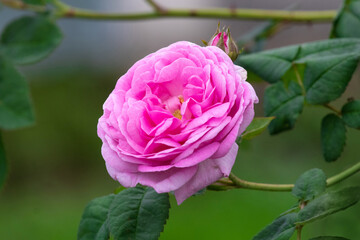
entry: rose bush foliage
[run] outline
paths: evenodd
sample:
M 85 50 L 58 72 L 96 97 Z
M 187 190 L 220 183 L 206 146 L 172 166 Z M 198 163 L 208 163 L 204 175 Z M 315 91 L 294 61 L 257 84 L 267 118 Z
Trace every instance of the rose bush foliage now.
M 175 43 L 145 57 L 134 64 L 125 75 L 119 79 L 114 89 L 103 105 L 104 112 L 98 123 L 98 134 L 103 142 L 102 153 L 110 176 L 126 187 L 133 187 L 140 184 L 152 187 L 159 193 L 173 191 L 179 205 L 187 198 L 222 177 L 228 176 L 234 163 L 238 149 L 235 139 L 247 128 L 254 116 L 254 104 L 259 101 L 251 85 L 246 82 L 247 73 L 244 69 L 234 64 L 225 52 L 216 46 L 201 47 L 195 44 L 183 41 Z

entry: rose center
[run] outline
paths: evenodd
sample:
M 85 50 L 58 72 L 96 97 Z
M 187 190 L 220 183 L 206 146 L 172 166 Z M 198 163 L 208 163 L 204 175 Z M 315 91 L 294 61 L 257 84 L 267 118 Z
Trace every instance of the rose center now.
M 174 96 L 166 100 L 164 103 L 166 107 L 166 109 L 170 111 L 174 117 L 175 117 L 181 120 L 182 119 L 181 110 L 181 106 L 184 101 L 184 100 L 183 96 L 179 95 L 181 96 Z

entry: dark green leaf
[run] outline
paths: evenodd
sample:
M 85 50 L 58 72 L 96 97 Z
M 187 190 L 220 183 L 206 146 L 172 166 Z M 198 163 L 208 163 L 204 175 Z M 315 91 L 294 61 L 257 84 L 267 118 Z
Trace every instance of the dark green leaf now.
M 293 189 L 292 190 L 292 194 L 296 197 L 301 201 L 307 201 L 312 199 L 325 191 L 326 187 L 326 176 L 324 172 L 320 169 L 315 168 L 307 171 L 300 176 L 295 183 L 295 185 Z
M 360 0 L 345 0 L 343 6 L 340 10 L 333 24 L 332 34 L 331 35 L 332 37 L 341 38 L 359 38 L 360 36 Z
M 282 131 L 288 130 L 293 128 L 297 118 L 302 111 L 304 102 L 304 97 L 302 94 L 300 86 L 293 82 L 290 82 L 288 88 L 285 87 L 283 82 L 279 82 L 270 86 L 266 88 L 264 98 L 264 110 L 266 116 L 275 116 L 275 119 L 270 123 L 269 128 L 270 134 L 274 134 L 278 133 Z
M 360 129 L 360 101 L 358 100 L 353 101 L 349 102 L 343 106 L 342 111 L 342 116 L 343 120 L 349 127 L 356 128 Z
M 280 80 L 283 75 L 291 68 L 292 62 L 296 57 L 299 50 L 299 46 L 293 46 L 289 47 L 286 47 L 273 50 L 265 51 L 257 53 L 245 55 L 240 55 L 234 63 L 243 67 L 247 70 L 251 71 L 266 81 L 270 83 L 274 83 Z
M 332 191 L 324 194 L 316 198 L 308 203 L 303 209 L 299 211 L 298 216 L 298 220 L 297 224 L 303 224 L 317 220 L 345 209 L 357 203 L 360 199 L 360 187 L 349 187 L 336 191 Z
M 315 104 L 320 104 L 329 102 L 338 98 L 345 90 L 358 64 L 360 48 L 358 53 L 329 56 L 325 58 L 322 57 L 306 60 L 306 67 L 304 77 L 304 85 L 306 89 L 306 99 L 308 103 Z
M 266 128 L 274 118 L 275 117 L 257 117 L 259 118 L 254 118 L 250 124 L 247 128 L 245 132 L 243 133 L 241 137 L 248 140 L 253 138 L 261 134 Z
M 5 156 L 5 152 L 4 147 L 2 141 L 1 134 L 0 137 L 0 190 L 1 190 L 5 182 L 7 174 L 7 169 L 8 169 L 6 160 Z
M 326 236 L 319 236 L 319 237 L 308 239 L 311 240 L 349 240 L 349 239 L 342 237 Z
M 112 194 L 111 195 L 100 197 L 93 200 L 87 205 L 82 216 L 78 231 L 77 240 L 108 240 L 110 236 L 110 233 L 107 221 L 108 216 L 109 208 L 115 196 L 116 195 Z
M 253 239 L 254 240 L 286 240 L 290 239 L 293 234 L 295 230 L 295 223 L 297 220 L 297 213 L 292 213 L 285 215 L 278 218 L 274 220 L 271 224 L 266 227 L 256 235 Z
M 321 139 L 322 149 L 323 155 L 326 161 L 331 162 L 337 160 L 340 156 L 344 148 L 346 141 L 346 128 L 344 123 L 337 115 L 333 114 L 329 114 L 323 118 L 321 125 Z
M 43 16 L 24 16 L 10 23 L 5 29 L 1 37 L 1 43 L 7 56 L 16 64 L 26 64 L 39 61 L 47 56 L 58 46 L 62 39 L 62 35 L 58 27 L 49 19 Z
M 13 129 L 27 126 L 34 123 L 34 117 L 31 104 L 30 102 L 29 91 L 27 84 L 25 80 L 20 74 L 12 65 L 12 64 L 0 55 L 0 128 L 7 129 Z
M 360 39 L 333 39 L 275 49 L 273 50 L 240 56 L 235 63 L 254 73 L 270 83 L 274 83 L 284 78 L 293 65 L 305 65 L 304 79 L 303 80 L 306 92 L 306 100 L 312 104 L 322 104 L 337 99 L 343 93 L 355 70 L 358 64 L 360 55 Z
M 168 217 L 170 207 L 168 194 L 158 194 L 151 188 L 135 187 L 137 188 L 131 188 L 121 191 L 115 198 L 110 207 L 109 216 L 109 224 L 111 235 L 117 240 L 128 240 L 126 239 L 147 240 L 158 239 L 164 227 L 165 222 Z

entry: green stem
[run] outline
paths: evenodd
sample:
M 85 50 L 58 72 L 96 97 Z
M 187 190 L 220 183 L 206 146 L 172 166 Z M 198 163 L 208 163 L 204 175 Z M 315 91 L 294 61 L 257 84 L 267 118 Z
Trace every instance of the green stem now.
M 296 227 L 297 231 L 297 240 L 301 240 L 301 234 L 303 227 L 303 225 L 299 225 Z M 300 207 L 300 210 L 304 208 L 306 206 L 306 202 L 302 201 L 300 204 L 299 209 Z
M 40 13 L 48 11 L 48 10 L 46 7 L 42 6 L 27 4 L 20 0 L 0 0 L 0 3 L 10 8 L 22 10 L 29 10 L 35 12 L 40 12 Z
M 356 173 L 360 171 L 360 162 L 356 164 L 340 173 L 332 177 L 327 179 L 327 186 L 331 186 L 336 184 L 348 178 Z
M 62 14 L 61 17 L 70 17 L 91 19 L 104 20 L 132 20 L 151 19 L 165 17 L 179 18 L 183 17 L 202 18 L 222 18 L 241 19 L 264 20 L 270 19 L 287 21 L 306 22 L 310 21 L 325 22 L 332 21 L 336 15 L 336 11 L 329 10 L 327 11 L 297 11 L 275 10 L 247 9 L 228 9 L 224 8 L 204 9 L 168 9 L 162 12 L 156 11 L 157 12 L 127 14 L 117 13 L 103 13 L 82 9 L 72 8 L 70 12 L 72 14 L 66 13 Z
M 291 191 L 294 185 L 292 184 L 275 184 L 259 183 L 246 181 L 239 178 L 232 173 L 230 173 L 229 178 L 238 188 L 243 188 L 255 190 L 272 191 Z
M 55 16 L 62 18 L 79 18 L 99 20 L 141 20 L 161 18 L 181 18 L 185 17 L 198 18 L 213 18 L 217 19 L 221 18 L 238 19 L 265 20 L 271 19 L 275 20 L 299 22 L 307 22 L 311 21 L 318 22 L 329 22 L 333 20 L 337 14 L 337 10 L 309 11 L 275 10 L 256 9 L 230 8 L 195 9 L 163 9 L 151 0 L 146 1 L 156 10 L 152 12 L 134 13 L 122 14 L 124 13 L 106 13 L 77 8 L 68 5 L 58 0 L 53 0 L 52 2 L 55 7 Z M 47 9 L 42 7 L 37 8 L 33 5 L 25 4 L 18 0 L 0 0 L 3 3 L 8 7 L 22 9 L 35 10 L 41 12 L 47 11 Z M 27 7 L 20 7 L 13 4 L 15 2 Z
M 220 191 L 225 190 L 236 188 L 241 188 L 254 190 L 271 191 L 291 191 L 295 184 L 275 184 L 259 183 L 246 181 L 239 178 L 232 173 L 230 173 L 229 178 L 232 182 L 232 183 L 224 179 L 209 186 L 207 189 Z M 356 173 L 360 171 L 360 162 L 351 167 L 336 175 L 327 179 L 327 186 L 329 187 L 338 183 L 348 178 Z
M 167 10 L 164 9 L 154 1 L 152 0 L 146 0 L 147 3 L 157 12 L 163 13 Z

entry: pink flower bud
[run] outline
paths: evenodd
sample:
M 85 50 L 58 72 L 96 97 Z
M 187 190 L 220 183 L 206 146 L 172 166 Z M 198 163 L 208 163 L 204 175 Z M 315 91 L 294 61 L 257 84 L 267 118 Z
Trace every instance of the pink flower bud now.
M 235 61 L 238 55 L 238 49 L 237 45 L 230 35 L 230 31 L 228 27 L 225 33 L 225 29 L 224 28 L 221 32 L 218 24 L 218 27 L 215 33 L 211 38 L 209 41 L 208 46 L 216 46 L 223 50 L 233 61 Z

